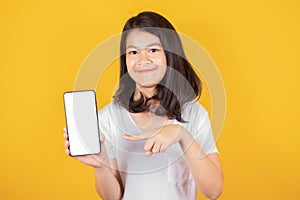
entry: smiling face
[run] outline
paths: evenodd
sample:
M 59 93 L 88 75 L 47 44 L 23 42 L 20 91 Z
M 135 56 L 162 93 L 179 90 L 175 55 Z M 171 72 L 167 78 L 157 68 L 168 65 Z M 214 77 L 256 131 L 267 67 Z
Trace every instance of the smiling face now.
M 127 70 L 132 79 L 136 82 L 137 88 L 151 88 L 155 87 L 161 81 L 164 76 L 166 72 L 166 64 L 167 66 L 166 56 L 159 38 L 156 36 L 150 33 L 137 30 L 133 30 L 127 37 L 126 46 L 126 60 Z

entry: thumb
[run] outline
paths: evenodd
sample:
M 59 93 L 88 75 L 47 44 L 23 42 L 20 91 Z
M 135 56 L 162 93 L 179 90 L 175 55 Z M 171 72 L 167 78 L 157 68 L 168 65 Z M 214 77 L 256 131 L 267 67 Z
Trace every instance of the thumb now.
M 103 143 L 104 143 L 105 139 L 105 137 L 102 133 L 100 136 L 100 142 Z

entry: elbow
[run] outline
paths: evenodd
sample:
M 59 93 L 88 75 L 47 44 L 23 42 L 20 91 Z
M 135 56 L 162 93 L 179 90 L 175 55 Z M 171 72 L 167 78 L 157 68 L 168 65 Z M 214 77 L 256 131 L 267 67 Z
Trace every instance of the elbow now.
M 211 182 L 209 189 L 205 196 L 209 199 L 211 200 L 215 200 L 219 198 L 221 195 L 223 191 L 224 176 L 222 171 L 219 178 L 218 176 L 218 178 L 214 180 L 216 181 Z
M 211 194 L 206 195 L 207 198 L 211 200 L 215 200 L 219 198 L 221 196 L 222 192 L 222 190 L 216 190 L 210 193 Z
M 219 198 L 221 195 L 223 191 L 223 186 L 224 185 L 220 184 L 219 185 L 212 188 L 209 192 L 205 194 L 206 197 L 211 200 L 215 200 Z
M 211 200 L 215 200 L 219 198 L 221 195 L 223 191 L 223 177 L 219 179 L 217 180 L 219 181 L 211 181 L 213 182 L 207 181 L 205 185 L 202 185 L 202 187 L 198 187 L 198 188 L 203 195 L 207 198 Z

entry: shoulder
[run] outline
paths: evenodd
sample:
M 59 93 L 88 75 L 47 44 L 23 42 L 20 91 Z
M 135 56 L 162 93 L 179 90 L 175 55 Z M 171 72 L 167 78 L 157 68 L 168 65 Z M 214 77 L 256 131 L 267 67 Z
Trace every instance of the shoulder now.
M 98 112 L 99 115 L 107 115 L 112 113 L 118 110 L 119 110 L 123 108 L 119 105 L 113 102 L 110 102 L 110 103 L 101 108 Z
M 116 104 L 115 106 L 113 102 L 112 102 L 108 104 L 103 107 L 99 110 L 98 111 L 98 117 L 100 121 L 105 121 L 110 120 L 114 112 L 115 109 L 116 111 Z
M 105 132 L 105 128 L 107 130 L 111 128 L 111 127 L 115 125 L 115 122 L 121 121 L 117 118 L 120 116 L 121 110 L 122 108 L 118 105 L 113 102 L 111 102 L 103 107 L 99 110 L 98 111 L 98 118 L 100 126 L 100 129 L 102 129 L 102 132 Z
M 198 102 L 194 101 L 190 102 L 189 102 L 185 104 L 184 105 L 182 111 L 183 115 L 187 115 L 191 117 L 195 117 L 200 118 L 206 117 L 208 116 L 208 112 L 207 111 L 204 107 L 203 105 Z
M 125 113 L 128 112 L 125 108 L 114 102 L 112 102 L 102 107 L 98 112 L 98 116 L 100 120 L 109 121 L 114 121 L 119 120 L 119 118 L 127 114 Z

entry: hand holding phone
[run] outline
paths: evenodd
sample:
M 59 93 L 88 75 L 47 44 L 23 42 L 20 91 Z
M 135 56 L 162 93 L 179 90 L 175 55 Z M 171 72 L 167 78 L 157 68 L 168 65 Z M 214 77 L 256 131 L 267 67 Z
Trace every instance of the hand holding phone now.
M 90 155 L 74 156 L 72 157 L 79 161 L 87 165 L 91 166 L 95 168 L 100 168 L 104 166 L 105 167 L 110 166 L 110 164 L 108 156 L 106 150 L 104 146 L 104 139 L 105 141 L 104 135 L 100 135 L 101 149 L 101 153 L 94 155 Z M 64 145 L 66 152 L 67 155 L 70 156 L 69 144 L 70 145 L 68 138 L 68 134 L 65 126 L 64 130 L 64 134 L 63 134 L 65 141 Z

